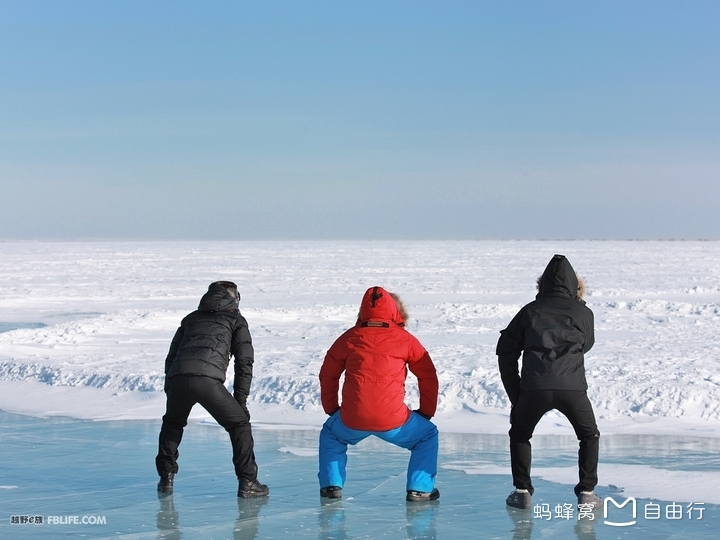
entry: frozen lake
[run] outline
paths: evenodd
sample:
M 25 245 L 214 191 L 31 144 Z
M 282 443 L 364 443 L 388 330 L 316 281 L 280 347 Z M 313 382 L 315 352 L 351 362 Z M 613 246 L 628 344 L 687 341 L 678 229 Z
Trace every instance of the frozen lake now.
M 260 476 L 272 489 L 267 500 L 240 500 L 235 497 L 237 486 L 231 467 L 229 442 L 223 429 L 207 423 L 190 423 L 182 444 L 174 496 L 158 499 L 154 461 L 159 421 L 84 421 L 69 419 L 41 419 L 0 412 L 0 506 L 3 510 L 0 538 L 92 538 L 223 539 L 316 538 L 320 539 L 549 538 L 609 539 L 614 538 L 716 538 L 720 520 L 720 506 L 700 500 L 676 501 L 682 507 L 681 519 L 667 519 L 666 512 L 673 499 L 637 498 L 637 524 L 623 528 L 606 525 L 601 511 L 594 520 L 557 517 L 555 507 L 574 503 L 572 478 L 568 483 L 537 480 L 533 504 L 548 505 L 550 515 L 505 508 L 504 499 L 511 490 L 506 436 L 442 433 L 438 484 L 441 500 L 423 506 L 404 502 L 406 452 L 372 438 L 351 449 L 343 501 L 322 505 L 316 479 L 318 431 L 257 429 L 255 434 Z M 720 440 L 620 435 L 603 438 L 601 468 L 653 464 L 658 474 L 720 473 Z M 537 470 L 560 468 L 575 476 L 575 442 L 571 437 L 543 436 L 534 439 Z M 44 524 L 11 524 L 11 517 L 43 516 Z M 645 519 L 644 510 L 647 504 L 659 504 L 662 516 L 656 520 Z M 626 495 L 604 486 L 597 492 L 623 503 Z M 60 523 L 71 515 L 106 524 Z M 617 510 L 608 521 L 625 515 Z M 696 503 L 688 515 L 688 502 Z
M 382 242 L 0 242 L 0 412 L 0 497 L 2 538 L 122 537 L 126 538 L 458 538 L 495 538 L 715 538 L 720 527 L 720 374 L 720 242 L 542 241 Z M 325 419 L 319 403 L 318 372 L 327 347 L 354 321 L 363 291 L 379 284 L 402 295 L 412 315 L 408 327 L 428 349 L 438 370 L 440 386 L 437 423 L 441 431 L 440 502 L 426 507 L 406 506 L 403 495 L 406 453 L 371 439 L 352 452 L 344 501 L 322 507 L 316 479 L 316 431 Z M 564 253 L 588 283 L 588 305 L 595 314 L 597 343 L 586 357 L 589 391 L 602 436 L 598 492 L 621 501 L 630 496 L 637 498 L 637 524 L 623 528 L 555 516 L 555 507 L 574 503 L 576 443 L 566 419 L 549 412 L 536 430 L 534 475 L 540 514 L 506 510 L 504 500 L 511 489 L 507 440 L 509 404 L 501 385 L 494 352 L 499 332 L 522 305 L 534 298 L 535 280 L 554 253 Z M 163 360 L 180 319 L 194 308 L 210 282 L 221 279 L 237 281 L 242 295 L 241 309 L 249 322 L 257 357 L 249 407 L 255 424 L 261 478 L 272 487 L 268 502 L 237 501 L 227 436 L 198 406 L 182 446 L 177 491 L 172 499 L 157 500 L 153 460 L 160 420 L 164 410 Z M 13 517 L 103 516 L 105 525 L 12 524 Z M 407 384 L 409 406 L 416 406 L 417 392 L 412 377 Z M 681 520 L 666 517 L 674 502 L 682 506 Z M 643 516 L 648 504 L 663 514 L 656 521 Z

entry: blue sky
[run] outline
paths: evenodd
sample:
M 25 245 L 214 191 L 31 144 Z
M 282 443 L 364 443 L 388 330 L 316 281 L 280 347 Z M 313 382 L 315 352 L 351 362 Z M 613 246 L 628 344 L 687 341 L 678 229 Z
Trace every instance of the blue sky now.
M 0 0 L 0 238 L 176 238 L 180 239 L 359 238 L 720 238 L 720 4 L 716 2 L 391 2 L 8 2 Z

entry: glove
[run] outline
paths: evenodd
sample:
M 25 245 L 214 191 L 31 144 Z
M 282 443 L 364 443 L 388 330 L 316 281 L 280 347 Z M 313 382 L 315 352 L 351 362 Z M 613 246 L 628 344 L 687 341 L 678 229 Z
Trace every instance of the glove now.
M 328 416 L 332 416 L 339 411 L 340 411 L 340 407 L 337 408 L 337 409 L 330 413 L 328 413 Z
M 512 390 L 512 393 L 508 393 L 508 397 L 510 401 L 512 406 L 513 406 L 517 403 L 522 392 L 522 390 L 518 385 L 518 388 Z
M 427 420 L 431 420 L 432 416 L 428 415 L 427 415 L 419 410 L 420 409 L 415 409 L 417 410 L 412 411 L 418 414 Z
M 246 398 L 236 395 L 234 397 L 247 416 L 248 422 L 250 421 L 250 414 L 246 404 Z
M 248 420 L 249 423 L 250 421 L 250 414 L 246 404 L 245 403 L 241 403 L 243 404 L 240 404 L 246 415 Z

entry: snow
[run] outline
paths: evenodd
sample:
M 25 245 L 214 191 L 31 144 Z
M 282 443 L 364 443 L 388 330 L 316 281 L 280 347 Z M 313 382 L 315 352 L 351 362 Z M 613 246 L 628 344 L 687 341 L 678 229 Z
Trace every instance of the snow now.
M 0 242 L 0 405 L 13 446 L 5 449 L 0 498 L 17 506 L 16 514 L 36 510 L 51 515 L 96 509 L 98 493 L 109 508 L 118 504 L 117 527 L 140 537 L 158 534 L 145 529 L 156 513 L 134 515 L 154 491 L 152 461 L 159 420 L 164 412 L 163 366 L 169 343 L 182 317 L 194 309 L 210 282 L 226 278 L 239 283 L 242 311 L 250 325 L 257 357 L 250 406 L 262 473 L 273 486 L 274 499 L 260 512 L 260 531 L 290 531 L 299 515 L 311 538 L 336 525 L 334 511 L 304 500 L 309 483 L 315 486 L 316 434 L 326 417 L 320 406 L 317 374 L 328 346 L 354 321 L 365 288 L 378 284 L 402 295 L 410 312 L 409 330 L 427 347 L 439 371 L 440 393 L 436 422 L 441 429 L 440 481 L 446 513 L 432 514 L 429 524 L 449 533 L 489 526 L 504 538 L 509 526 L 558 533 L 543 522 L 513 515 L 498 522 L 494 513 L 510 489 L 507 438 L 509 404 L 502 388 L 494 354 L 498 333 L 534 294 L 535 279 L 555 252 L 565 254 L 588 283 L 588 304 L 596 316 L 596 345 L 585 357 L 590 396 L 602 431 L 599 494 L 659 501 L 703 502 L 708 505 L 707 521 L 646 523 L 646 527 L 665 527 L 660 534 L 714 537 L 698 526 L 717 524 L 720 438 L 720 242 L 579 241 L 292 242 Z M 424 520 L 394 503 L 403 483 L 405 453 L 371 441 L 350 450 L 354 487 L 349 485 L 345 504 L 347 530 L 364 530 L 370 522 L 380 536 L 399 519 L 409 527 L 388 536 L 407 534 Z M 213 474 L 232 496 L 226 436 L 201 407 L 195 407 L 183 447 L 184 488 L 176 499 L 185 531 L 201 537 L 226 535 L 225 509 L 214 509 L 219 497 L 207 491 L 204 453 L 224 440 Z M 567 420 L 550 411 L 536 430 L 533 474 L 539 502 L 572 502 L 577 445 Z M 56 471 L 58 463 L 71 471 L 76 455 L 107 439 L 111 452 L 99 451 L 93 462 L 97 469 L 135 470 L 150 483 L 105 495 L 100 483 L 84 497 L 73 474 Z M 43 496 L 24 466 L 24 451 L 39 429 L 61 454 L 46 463 L 55 490 Z M 417 388 L 411 375 L 407 385 L 409 406 L 417 407 Z M 177 515 L 160 500 L 156 523 Z M 285 483 L 300 467 L 309 472 L 302 482 Z M 58 503 L 67 489 L 73 496 L 74 505 Z M 5 413 L 35 416 L 28 424 Z M 125 461 L 112 450 L 118 446 L 130 453 Z M 208 434 L 193 446 L 199 427 Z M 467 503 L 467 494 L 480 492 L 478 501 Z M 209 512 L 220 525 L 207 526 Z M 140 442 L 141 457 L 129 452 Z M 241 508 L 235 527 L 245 519 Z
M 586 359 L 590 395 L 603 433 L 678 433 L 720 437 L 720 250 L 718 242 L 574 241 L 294 242 L 9 242 L 0 244 L 0 330 L 0 409 L 39 416 L 65 415 L 85 419 L 150 419 L 163 414 L 163 359 L 180 318 L 195 308 L 208 283 L 221 278 L 237 281 L 242 295 L 241 308 L 250 325 L 257 353 L 251 407 L 255 424 L 319 426 L 325 417 L 320 408 L 317 376 L 326 348 L 353 322 L 364 289 L 377 283 L 402 295 L 412 316 L 408 327 L 429 350 L 439 372 L 440 394 L 437 421 L 443 430 L 485 433 L 506 432 L 508 403 L 497 372 L 494 348 L 499 332 L 522 305 L 534 297 L 534 282 L 553 253 L 564 253 L 588 283 L 588 305 L 595 312 L 597 343 Z M 551 414 L 539 425 L 539 432 L 571 433 L 563 418 Z M 411 407 L 417 403 L 417 390 L 410 376 L 407 395 Z M 206 418 L 204 411 L 196 410 L 196 418 Z

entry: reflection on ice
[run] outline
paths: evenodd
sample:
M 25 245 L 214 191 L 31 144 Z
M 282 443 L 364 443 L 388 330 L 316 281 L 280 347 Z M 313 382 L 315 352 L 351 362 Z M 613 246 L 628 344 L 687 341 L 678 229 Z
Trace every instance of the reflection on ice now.
M 720 484 L 720 439 L 691 437 L 634 435 L 601 436 L 601 451 L 599 468 L 600 486 L 610 486 L 611 490 L 629 493 L 637 497 L 683 502 L 720 503 L 720 493 L 713 487 Z M 448 458 L 440 465 L 444 469 L 456 470 L 475 475 L 505 475 L 509 466 L 506 436 L 490 435 L 444 434 L 442 448 Z M 573 484 L 577 482 L 577 440 L 572 436 L 536 435 L 531 441 L 534 449 L 532 477 L 562 484 Z
M 157 518 L 158 540 L 176 540 L 181 538 L 180 528 L 179 515 L 175 508 L 173 494 L 158 494 L 159 503 L 159 508 L 157 512 Z
M 442 498 L 428 505 L 404 502 L 405 467 L 410 453 L 369 438 L 349 451 L 348 478 L 341 501 L 320 500 L 317 479 L 317 431 L 255 431 L 260 478 L 272 488 L 268 499 L 238 499 L 226 433 L 218 426 L 202 423 L 187 431 L 182 447 L 174 495 L 157 498 L 154 462 L 159 422 L 89 422 L 61 419 L 40 419 L 0 413 L 0 485 L 15 489 L 0 489 L 0 507 L 5 512 L 0 523 L 1 538 L 109 538 L 165 540 L 207 538 L 254 540 L 271 538 L 354 539 L 514 538 L 519 539 L 551 537 L 596 540 L 618 538 L 619 530 L 604 524 L 601 511 L 594 520 L 562 519 L 555 516 L 555 506 L 574 503 L 571 483 L 537 480 L 533 504 L 547 505 L 551 519 L 536 516 L 532 509 L 524 511 L 505 507 L 504 499 L 511 490 L 506 436 L 442 434 L 438 483 Z M 603 455 L 608 465 L 636 467 L 641 456 L 656 465 L 659 478 L 673 469 L 702 470 L 712 476 L 720 471 L 720 454 L 716 439 L 607 437 Z M 672 537 L 715 538 L 720 521 L 720 507 L 706 502 L 702 520 L 694 518 L 647 520 L 640 513 L 648 500 L 638 499 L 638 524 L 620 534 L 629 537 L 667 538 Z M 572 441 L 547 436 L 534 438 L 537 469 L 567 469 L 576 471 Z M 105 524 L 47 524 L 47 516 L 105 516 Z M 11 516 L 45 516 L 43 525 L 11 524 Z M 622 499 L 632 494 L 601 487 L 598 494 Z M 663 487 L 672 494 L 673 485 Z
M 318 514 L 318 540 L 344 540 L 347 538 L 346 529 L 345 514 L 342 500 L 336 501 L 329 501 L 321 500 L 321 510 Z
M 158 494 L 157 527 L 157 540 L 177 540 L 195 536 L 201 529 L 196 528 L 183 532 L 184 527 L 180 519 L 180 513 L 176 507 L 173 494 Z M 232 526 L 232 535 L 227 537 L 236 540 L 254 540 L 262 537 L 258 536 L 260 520 L 259 514 L 261 509 L 270 501 L 266 498 L 256 499 L 243 499 L 237 498 L 237 518 Z
M 439 507 L 439 501 L 434 501 L 430 503 L 421 505 L 413 504 L 406 504 L 406 529 L 408 538 L 419 539 L 436 539 L 436 533 L 435 517 Z

